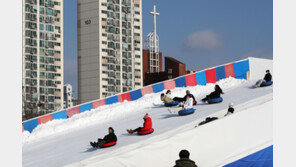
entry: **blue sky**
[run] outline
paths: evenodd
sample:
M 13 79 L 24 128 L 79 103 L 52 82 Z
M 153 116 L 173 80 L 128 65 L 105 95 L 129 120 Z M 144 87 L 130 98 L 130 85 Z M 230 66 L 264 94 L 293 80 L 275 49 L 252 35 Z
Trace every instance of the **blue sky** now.
M 157 7 L 157 11 L 161 14 L 157 18 L 157 31 L 160 41 L 160 51 L 162 51 L 164 56 L 174 57 L 186 64 L 187 69 L 200 70 L 209 67 L 249 57 L 256 57 L 273 59 L 273 0 L 216 0 L 186 0 L 182 1 L 176 0 L 142 0 L 143 28 L 143 41 L 149 32 L 153 31 L 153 17 L 149 13 L 153 8 L 154 3 Z M 73 85 L 74 95 L 77 95 L 77 13 L 76 0 L 64 0 L 64 47 L 65 83 L 69 83 Z

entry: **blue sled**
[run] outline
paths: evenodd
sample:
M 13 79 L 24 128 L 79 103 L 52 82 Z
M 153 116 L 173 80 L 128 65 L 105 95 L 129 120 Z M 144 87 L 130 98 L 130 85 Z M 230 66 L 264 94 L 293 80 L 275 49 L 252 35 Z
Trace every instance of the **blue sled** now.
M 220 98 L 210 99 L 208 100 L 208 104 L 212 104 L 219 103 L 223 101 L 223 98 L 222 97 L 218 97 Z
M 177 113 L 181 116 L 192 114 L 195 112 L 195 109 L 192 108 L 190 109 L 181 110 Z
M 273 81 L 268 81 L 270 82 L 265 82 L 260 85 L 260 87 L 264 87 L 269 86 L 273 84 Z
M 165 103 L 165 106 L 168 107 L 175 106 L 179 104 L 179 102 L 178 101 L 174 101 L 170 103 Z

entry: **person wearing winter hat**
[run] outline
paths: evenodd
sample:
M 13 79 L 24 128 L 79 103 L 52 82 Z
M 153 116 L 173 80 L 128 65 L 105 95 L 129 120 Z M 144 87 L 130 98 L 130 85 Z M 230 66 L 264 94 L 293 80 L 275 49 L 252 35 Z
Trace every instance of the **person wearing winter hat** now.
M 133 130 L 131 129 L 127 129 L 127 132 L 131 134 L 135 132 L 146 130 L 150 130 L 152 127 L 152 120 L 149 116 L 147 112 L 143 118 L 144 120 L 143 127 L 139 127 Z
M 231 102 L 230 101 L 228 111 L 226 115 L 224 116 L 226 116 L 230 115 L 234 113 L 234 104 L 235 103 Z
M 117 140 L 117 138 L 114 132 L 114 129 L 111 127 L 109 127 L 108 130 L 109 134 L 105 136 L 104 137 L 103 139 L 99 138 L 98 138 L 97 142 L 90 142 L 90 145 L 93 147 L 98 147 L 103 145 L 104 144 L 112 142 L 116 142 Z
M 175 161 L 175 166 L 173 167 L 197 167 L 197 166 L 194 161 L 193 161 L 189 159 L 190 153 L 186 150 L 181 150 L 179 154 L 180 159 Z
M 197 102 L 193 94 L 191 94 L 189 90 L 186 90 L 186 94 L 183 98 L 179 97 L 174 97 L 173 100 L 176 101 L 181 102 L 185 102 L 187 99 L 187 95 L 189 95 L 193 100 L 193 105 L 196 105 L 197 103 Z
M 172 99 L 163 93 L 161 95 L 161 101 L 163 101 L 165 103 L 170 103 L 174 102 Z

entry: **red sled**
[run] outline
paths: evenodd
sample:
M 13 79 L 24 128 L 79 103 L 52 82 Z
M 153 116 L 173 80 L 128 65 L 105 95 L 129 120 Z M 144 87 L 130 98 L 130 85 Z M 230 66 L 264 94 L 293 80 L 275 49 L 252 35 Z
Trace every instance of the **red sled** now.
M 145 135 L 150 134 L 154 132 L 154 129 L 152 128 L 148 130 L 141 130 L 136 133 L 139 135 Z
M 117 142 L 113 141 L 115 142 L 112 142 L 106 143 L 98 147 L 103 148 L 110 147 L 116 145 Z

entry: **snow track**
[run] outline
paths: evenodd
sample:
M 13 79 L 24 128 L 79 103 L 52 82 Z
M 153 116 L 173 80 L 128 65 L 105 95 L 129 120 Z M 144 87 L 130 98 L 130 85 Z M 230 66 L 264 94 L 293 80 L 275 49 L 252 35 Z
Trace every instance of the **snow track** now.
M 227 78 L 218 82 L 225 93 L 222 97 L 224 99 L 223 103 L 215 104 L 211 105 L 200 103 L 200 100 L 214 89 L 214 84 L 209 84 L 205 86 L 197 86 L 185 88 L 177 88 L 172 91 L 173 96 L 177 96 L 184 97 L 185 90 L 189 90 L 196 98 L 199 104 L 193 108 L 197 109 L 194 114 L 182 117 L 168 113 L 167 108 L 161 106 L 160 93 L 154 94 L 149 94 L 138 100 L 130 102 L 119 103 L 101 107 L 97 109 L 79 114 L 65 120 L 54 120 L 45 124 L 40 125 L 30 134 L 23 132 L 23 167 L 28 166 L 32 167 L 36 166 L 63 166 L 95 156 L 103 155 L 111 158 L 113 152 L 124 147 L 129 147 L 134 150 L 140 148 L 148 143 L 152 143 L 186 131 L 191 129 L 206 117 L 211 115 L 220 117 L 226 114 L 227 107 L 229 102 L 234 102 L 236 111 L 238 112 L 254 106 L 260 105 L 272 100 L 272 87 L 268 87 L 255 89 L 251 88 L 255 81 L 240 80 L 232 78 Z M 104 149 L 94 150 L 89 146 L 89 142 L 105 135 L 109 126 L 113 127 L 118 138 L 118 143 L 116 146 Z M 127 128 L 135 128 L 143 124 L 143 117 L 146 112 L 151 116 L 155 133 L 145 136 L 129 135 L 125 132 Z

